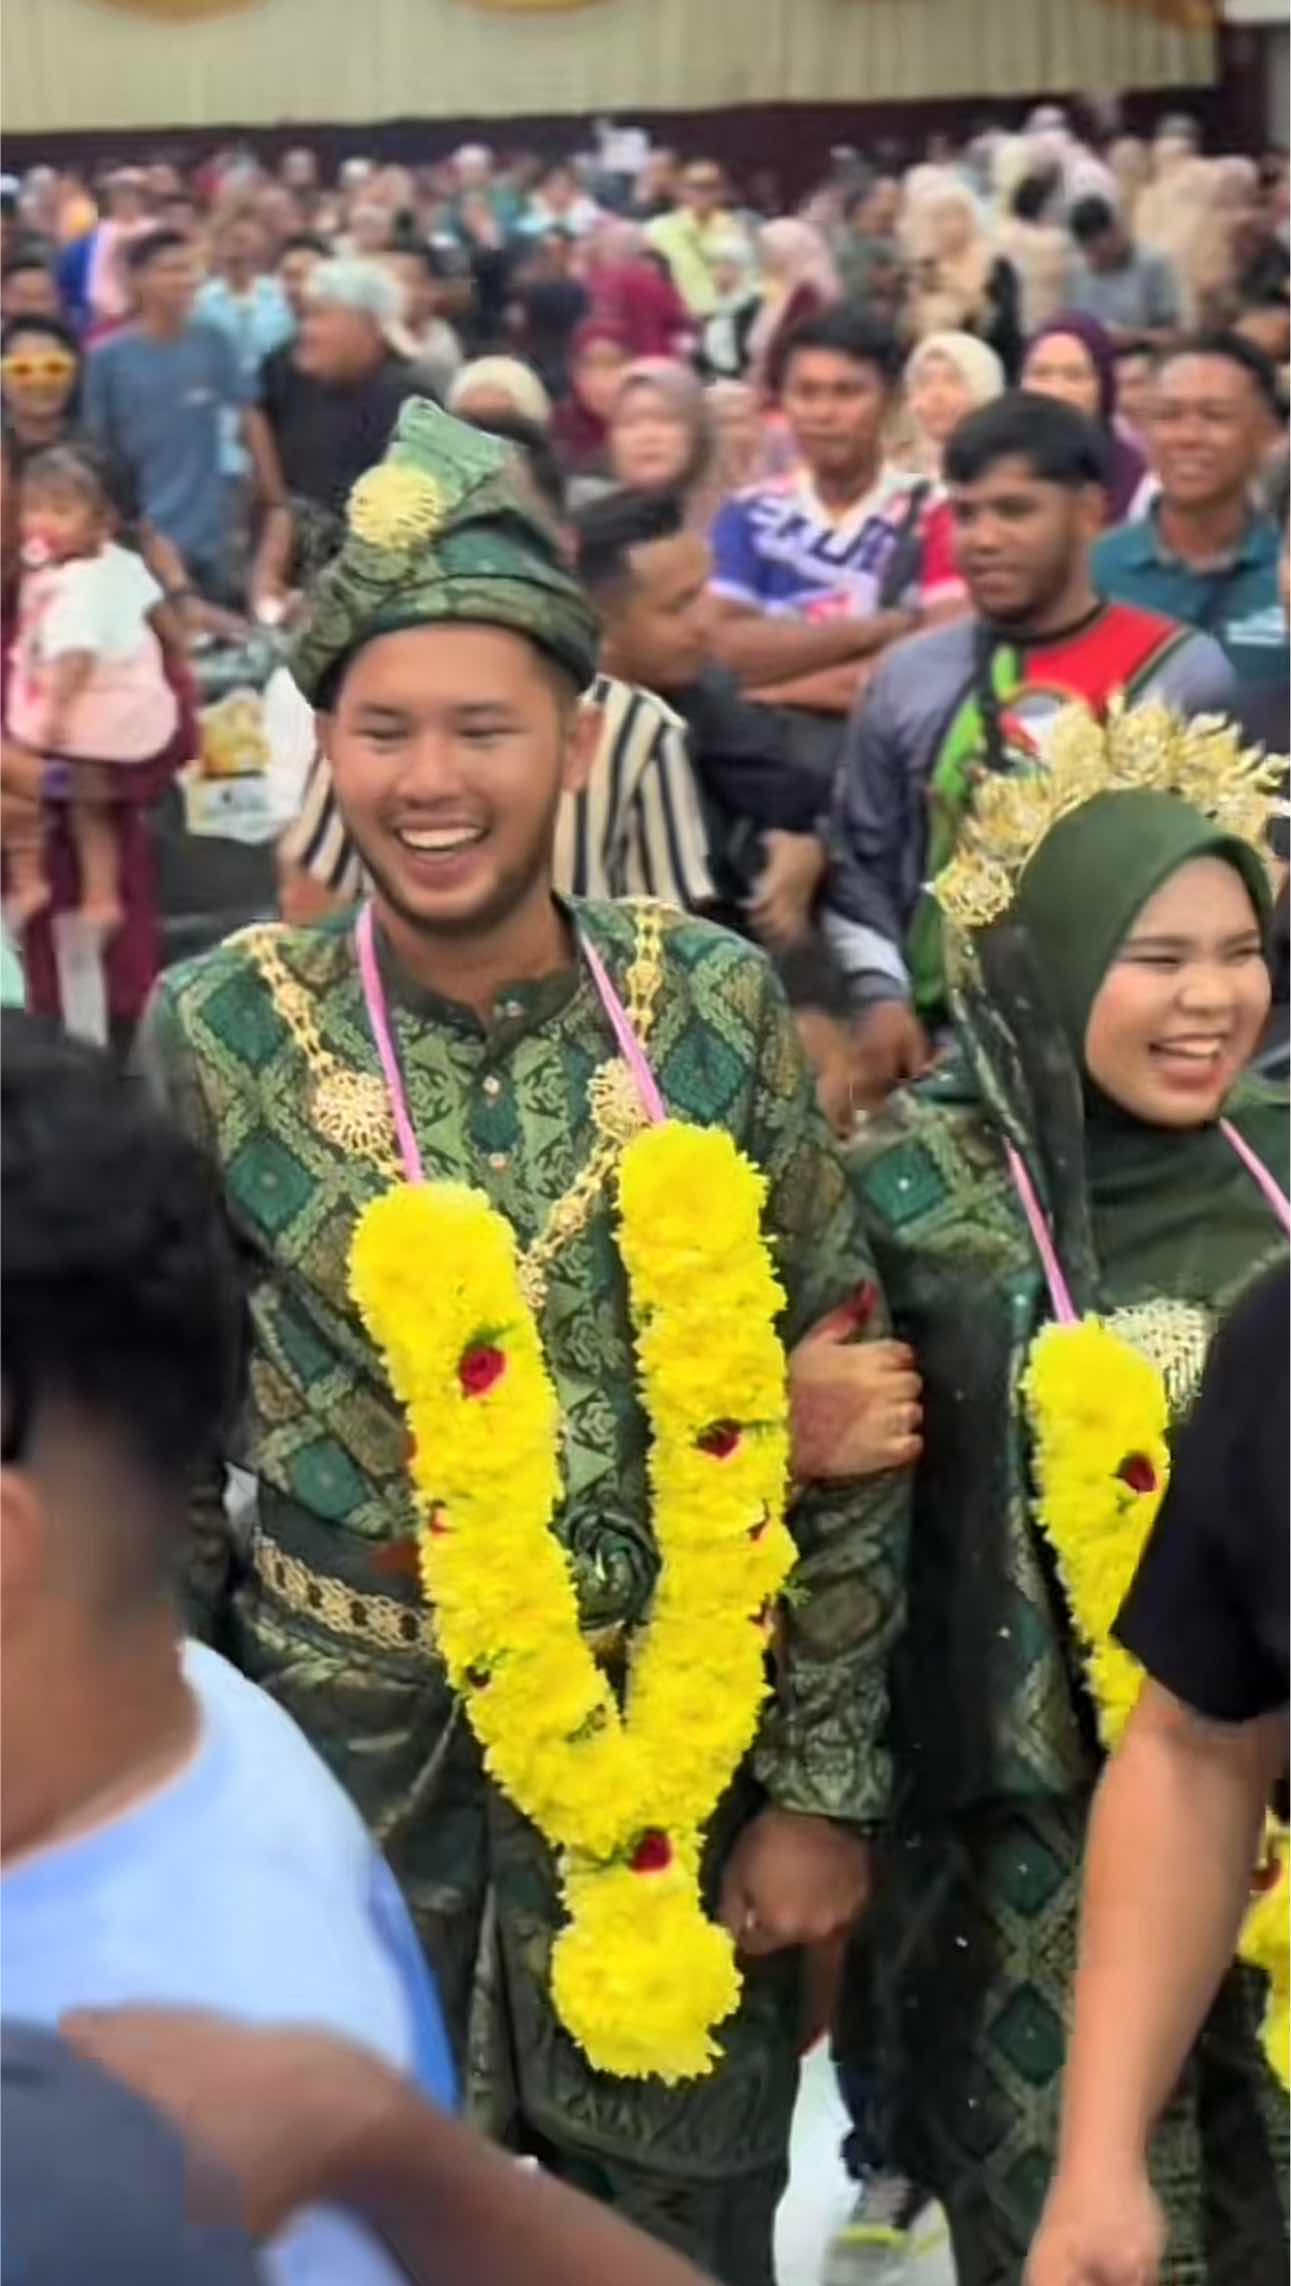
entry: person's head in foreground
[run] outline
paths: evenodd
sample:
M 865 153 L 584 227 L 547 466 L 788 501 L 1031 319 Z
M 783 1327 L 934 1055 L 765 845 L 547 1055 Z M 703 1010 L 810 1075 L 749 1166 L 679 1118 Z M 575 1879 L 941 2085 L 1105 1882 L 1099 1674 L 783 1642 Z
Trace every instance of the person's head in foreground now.
M 712 557 L 705 541 L 685 526 L 682 505 L 674 495 L 622 492 L 591 504 L 575 518 L 578 572 L 602 622 L 601 666 L 608 674 L 662 693 L 681 691 L 691 685 L 710 660 L 712 609 L 708 591 Z
M 1237 730 L 1185 723 L 1158 705 L 1096 721 L 1085 708 L 1069 708 L 1053 728 L 1039 762 L 1020 756 L 1012 784 L 992 783 L 980 791 L 956 857 L 938 883 L 937 898 L 955 926 L 973 923 L 987 981 L 1018 976 L 1009 947 L 1020 939 L 1042 1011 L 1053 1019 L 1081 1076 L 1087 1120 L 1129 1161 L 1133 1156 L 1132 1130 L 1185 1132 L 1213 1128 L 1249 1063 L 1266 1021 L 1272 988 L 1265 954 L 1272 899 L 1264 843 L 1276 770 L 1242 747 Z
M 415 399 L 404 407 L 386 460 L 360 480 L 350 499 L 346 545 L 318 581 L 292 664 L 297 683 L 315 706 L 340 808 L 376 890 L 377 910 L 394 943 L 414 952 L 423 937 L 468 940 L 542 923 L 549 909 L 551 847 L 561 795 L 584 784 L 597 725 L 577 701 L 596 670 L 597 630 L 591 610 L 564 562 L 557 531 L 537 501 L 528 472 L 504 444 Z
M 955 523 L 957 560 L 976 612 L 997 626 L 1016 632 L 1056 632 L 1072 625 L 1091 604 L 1090 551 L 1105 522 L 1105 447 L 1099 431 L 1073 407 L 1027 391 L 1012 391 L 968 417 L 955 431 L 946 450 L 943 466 Z
M 885 432 L 901 374 L 902 352 L 894 332 L 860 308 L 842 303 L 796 326 L 778 347 L 775 373 L 768 373 L 801 459 L 815 482 L 841 493 L 853 485 L 858 492 L 876 479 L 881 465 Z
M 13 1010 L 0 1017 L 0 1177 L 5 1244 L 0 1262 L 0 1651 L 3 1852 L 6 1858 L 36 1843 L 167 1747 L 172 1723 L 187 1704 L 179 1673 L 179 1624 L 172 1599 L 189 1492 L 204 1455 L 216 1447 L 236 1397 L 241 1355 L 241 1302 L 216 1180 L 204 1158 L 106 1057 Z
M 296 356 L 300 370 L 325 383 L 357 386 L 377 372 L 390 352 L 390 337 L 401 316 L 401 290 L 378 261 L 333 258 L 317 264 L 308 280 Z
M 1165 503 L 1186 513 L 1235 506 L 1248 497 L 1278 436 L 1282 413 L 1275 367 L 1252 341 L 1224 332 L 1196 337 L 1165 357 L 1158 366 L 1151 421 L 1153 461 Z
M 961 421 L 973 411 L 1002 394 L 1005 387 L 1004 370 L 995 352 L 985 343 L 960 330 L 929 334 L 910 354 L 905 370 L 905 397 L 920 450 L 929 466 L 939 470 L 946 443 Z

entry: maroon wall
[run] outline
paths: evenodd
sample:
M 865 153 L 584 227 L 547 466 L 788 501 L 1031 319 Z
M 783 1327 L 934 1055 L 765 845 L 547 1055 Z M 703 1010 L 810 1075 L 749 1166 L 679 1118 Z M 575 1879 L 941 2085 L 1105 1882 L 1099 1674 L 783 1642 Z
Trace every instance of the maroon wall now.
M 850 143 L 869 155 L 907 164 L 922 156 L 929 135 L 943 130 L 959 139 L 985 124 L 1019 125 L 1035 102 L 1050 99 L 1041 91 L 1018 99 L 864 105 L 775 105 L 704 112 L 632 114 L 656 142 L 720 157 L 742 183 L 762 169 L 774 169 L 787 196 L 796 196 L 821 176 L 830 145 Z M 356 152 L 411 163 L 429 162 L 471 138 L 508 150 L 527 149 L 551 155 L 572 151 L 587 141 L 585 120 L 545 116 L 498 119 L 401 120 L 355 125 L 297 123 L 244 129 L 233 123 L 195 130 L 154 128 L 6 136 L 5 166 L 16 172 L 39 160 L 76 163 L 84 167 L 152 155 L 190 162 L 234 140 L 268 156 L 299 142 L 314 145 L 330 165 Z M 1142 131 L 1165 111 L 1187 110 L 1203 123 L 1209 148 L 1259 147 L 1263 112 L 1259 68 L 1247 47 L 1225 35 L 1225 77 L 1212 89 L 1187 88 L 1126 98 L 1124 108 L 1127 130 Z

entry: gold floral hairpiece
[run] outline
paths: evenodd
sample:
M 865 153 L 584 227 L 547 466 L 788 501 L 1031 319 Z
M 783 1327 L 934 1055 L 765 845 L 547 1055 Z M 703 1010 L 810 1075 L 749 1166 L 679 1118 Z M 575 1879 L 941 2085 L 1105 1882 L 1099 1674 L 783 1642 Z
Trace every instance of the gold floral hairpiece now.
M 1288 761 L 1243 745 L 1240 728 L 1216 714 L 1184 719 L 1159 701 L 1131 708 L 1119 694 L 1100 720 L 1083 701 L 1066 705 L 1047 734 L 1043 756 L 1019 756 L 1013 771 L 983 773 L 977 780 L 955 854 L 933 882 L 934 895 L 945 917 L 960 929 L 983 929 L 1009 908 L 1026 865 L 1058 821 L 1098 795 L 1118 791 L 1152 791 L 1176 794 L 1225 832 L 1250 843 L 1272 864 L 1266 828 L 1279 809 Z

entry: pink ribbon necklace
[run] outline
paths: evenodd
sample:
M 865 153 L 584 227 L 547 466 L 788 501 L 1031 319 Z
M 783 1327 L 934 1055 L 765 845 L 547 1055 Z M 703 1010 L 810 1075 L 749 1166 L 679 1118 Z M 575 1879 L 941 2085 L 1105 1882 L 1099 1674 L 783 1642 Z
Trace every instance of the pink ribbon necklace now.
M 376 950 L 373 910 L 370 903 L 363 906 L 355 926 L 355 943 L 367 1016 L 380 1061 L 406 1181 L 418 1185 L 426 1180 L 422 1158 L 414 1129 Z M 663 1122 L 668 1114 L 642 1045 L 601 958 L 588 938 L 580 932 L 577 941 L 622 1055 L 636 1086 L 646 1118 L 652 1125 Z
M 1052 1237 L 1049 1223 L 1023 1157 L 1007 1137 L 1003 1143 L 1011 1177 L 1024 1212 L 1037 1253 L 1043 1267 L 1055 1320 L 1061 1325 L 1074 1325 L 1079 1319 Z M 1218 1129 L 1265 1196 L 1273 1214 L 1287 1232 L 1291 1234 L 1291 1202 L 1255 1152 L 1229 1120 L 1220 1119 Z

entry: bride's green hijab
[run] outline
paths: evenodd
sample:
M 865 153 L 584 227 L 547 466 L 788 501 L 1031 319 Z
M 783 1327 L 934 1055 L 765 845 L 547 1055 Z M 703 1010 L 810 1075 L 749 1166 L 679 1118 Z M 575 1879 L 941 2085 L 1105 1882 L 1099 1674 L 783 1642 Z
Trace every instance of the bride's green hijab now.
M 1232 865 L 1246 889 L 1266 943 L 1273 905 L 1267 872 L 1256 850 L 1171 793 L 1123 789 L 1096 796 L 1053 826 L 1025 868 L 1013 903 L 1013 918 L 1024 930 L 1049 1009 L 1061 1027 L 1082 1076 L 1086 1100 L 1085 1159 L 1093 1238 L 1107 1305 L 1158 1295 L 1217 1301 L 1276 1248 L 1282 1234 L 1261 1191 L 1215 1124 L 1189 1129 L 1153 1127 L 1110 1101 L 1088 1075 L 1084 1048 L 1091 1010 L 1112 963 L 1145 905 L 1180 868 L 1204 857 Z M 1286 1094 L 1244 1080 L 1226 1105 L 1226 1114 L 1285 1187 L 1287 1151 Z

